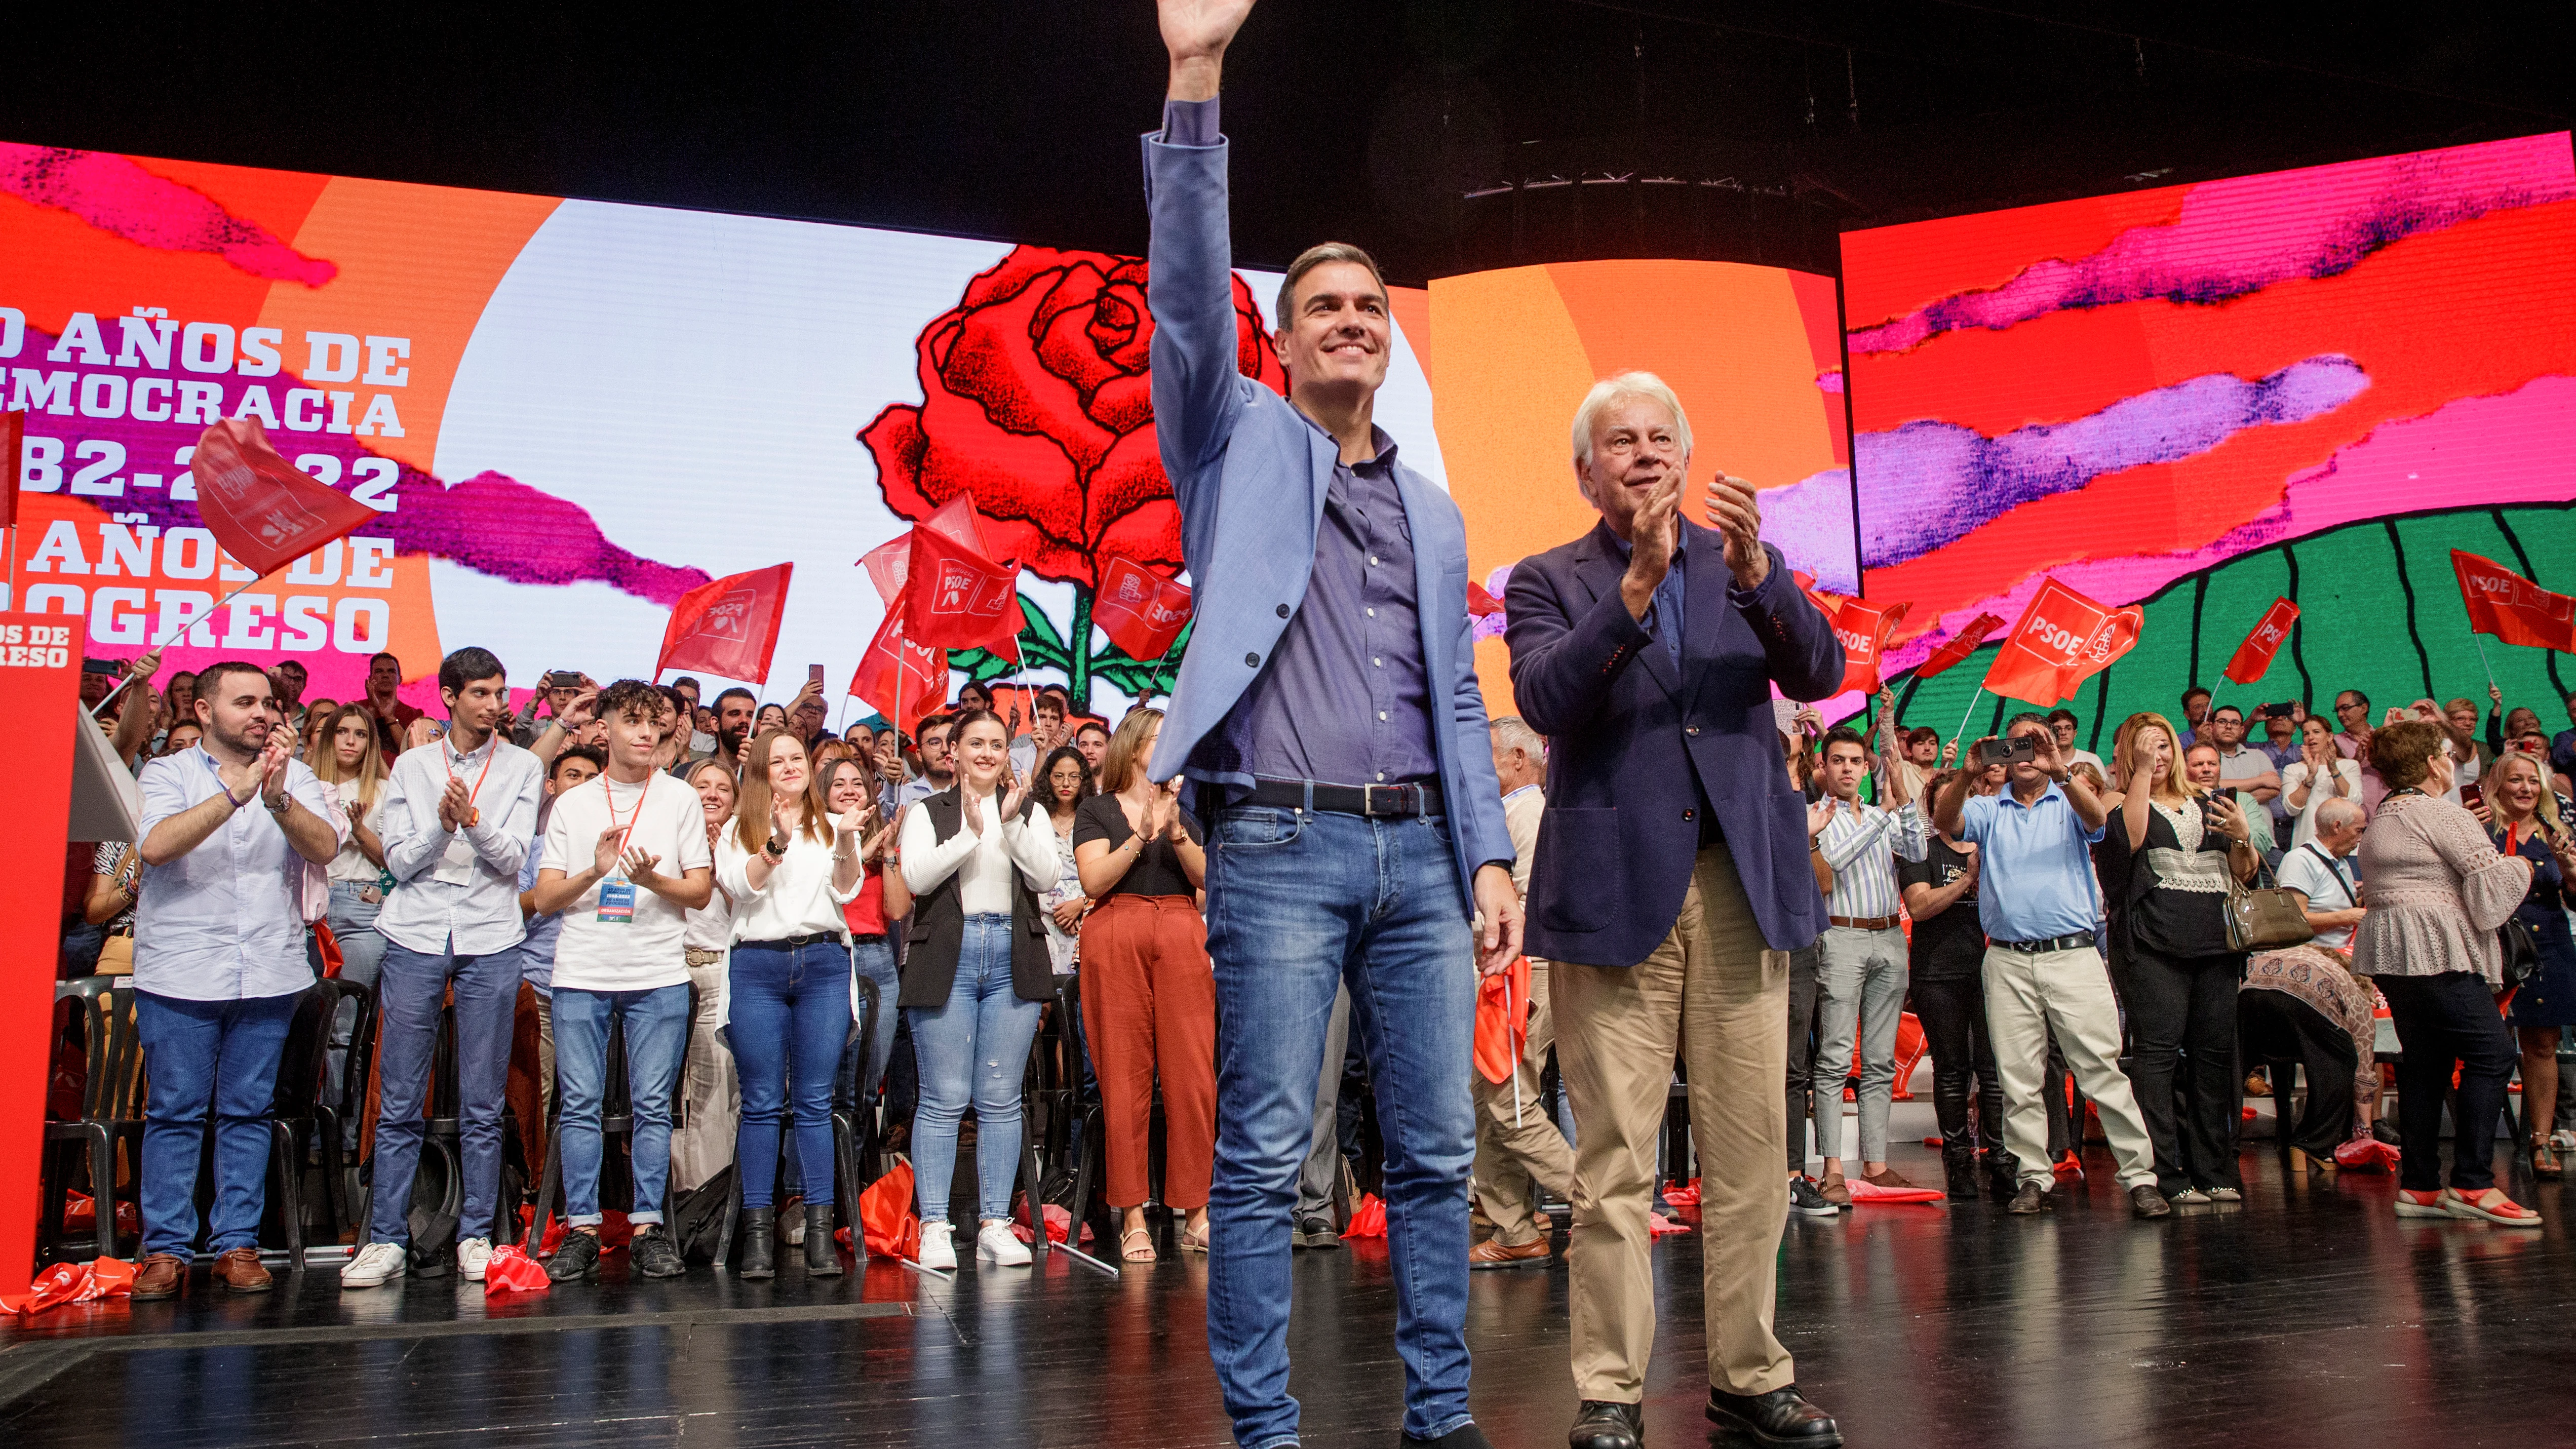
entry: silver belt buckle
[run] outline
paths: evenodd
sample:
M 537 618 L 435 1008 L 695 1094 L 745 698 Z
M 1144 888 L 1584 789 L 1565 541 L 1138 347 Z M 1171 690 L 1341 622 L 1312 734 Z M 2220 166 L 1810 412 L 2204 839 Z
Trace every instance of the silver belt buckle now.
M 1401 792 L 1410 787 L 1400 784 L 1391 785 L 1365 784 L 1363 788 L 1363 815 L 1369 817 L 1404 813 L 1400 807 Z M 1377 793 L 1382 790 L 1389 792 L 1395 796 L 1399 804 L 1383 811 L 1376 805 Z

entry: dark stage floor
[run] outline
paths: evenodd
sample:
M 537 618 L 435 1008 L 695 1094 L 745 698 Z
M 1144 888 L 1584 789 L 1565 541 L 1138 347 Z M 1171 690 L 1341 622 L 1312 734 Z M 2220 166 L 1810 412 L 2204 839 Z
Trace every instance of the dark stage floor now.
M 1221 1445 L 1229 1441 L 1203 1347 L 1204 1260 L 1170 1260 L 1114 1281 L 1057 1253 L 1032 1270 L 965 1270 L 948 1284 L 887 1263 L 811 1288 L 796 1269 L 763 1286 L 698 1269 L 674 1284 L 628 1283 L 618 1254 L 601 1284 L 491 1304 L 451 1278 L 341 1296 L 333 1269 L 307 1269 L 267 1297 L 229 1299 L 197 1281 L 178 1303 L 70 1307 L 0 1334 L 0 1443 L 19 1449 L 69 1445 L 552 1444 Z M 2043 1219 L 2008 1219 L 1999 1204 L 1861 1209 L 1834 1222 L 1792 1219 L 1781 1258 L 1779 1325 L 1810 1395 L 1836 1413 L 1854 1446 L 2316 1445 L 2335 1449 L 2576 1443 L 2576 1377 L 2566 1372 L 2576 1295 L 2558 1185 L 2509 1184 L 2550 1219 L 2540 1232 L 2394 1219 L 2387 1175 L 2285 1181 L 2269 1152 L 2247 1153 L 2247 1205 L 2185 1209 L 2163 1224 L 2133 1223 L 2097 1148 L 2091 1180 Z M 1401 1406 L 1387 1260 L 1382 1242 L 1299 1256 L 1293 1347 L 1309 1445 L 1392 1445 Z M 1476 1275 L 1471 1322 L 1478 1418 L 1503 1448 L 1560 1445 L 1575 1402 L 1567 1367 L 1566 1276 L 1562 1267 Z M 1665 1330 L 1648 1388 L 1649 1443 L 1708 1443 L 1697 1237 L 1658 1244 Z M 1933 1154 L 1904 1147 L 1899 1168 L 1937 1180 Z

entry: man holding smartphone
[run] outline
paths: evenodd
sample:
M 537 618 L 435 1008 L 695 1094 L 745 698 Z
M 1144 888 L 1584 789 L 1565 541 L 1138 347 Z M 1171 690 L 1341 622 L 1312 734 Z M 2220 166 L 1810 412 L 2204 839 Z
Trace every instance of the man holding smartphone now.
M 2159 1219 L 2172 1211 L 2159 1192 L 2146 1128 L 2127 1078 L 2119 1069 L 2120 1014 L 2094 934 L 2097 916 L 2090 845 L 2102 839 L 2108 810 L 2060 755 L 2047 721 L 2035 712 L 2014 717 L 2005 741 L 1979 740 L 1970 767 L 1948 778 L 1935 800 L 1934 824 L 1942 834 L 1976 844 L 1982 858 L 1978 913 L 1989 940 L 1983 967 L 1989 1032 L 2006 1099 L 2006 1146 L 2019 1164 L 2020 1187 L 2008 1210 L 2025 1215 L 2047 1210 L 2053 1178 L 2047 1145 L 2045 1093 L 2051 1029 L 2083 1091 L 2093 1098 L 2135 1215 Z M 1971 784 L 1980 775 L 2010 788 L 1972 797 Z

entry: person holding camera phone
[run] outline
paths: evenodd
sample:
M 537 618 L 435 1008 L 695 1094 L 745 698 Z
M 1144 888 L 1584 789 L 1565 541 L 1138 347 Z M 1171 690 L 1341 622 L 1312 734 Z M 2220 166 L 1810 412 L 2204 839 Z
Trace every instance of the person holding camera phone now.
M 2094 1101 L 2134 1214 L 2142 1218 L 2165 1218 L 2172 1209 L 2158 1190 L 2147 1130 L 2127 1077 L 2121 1074 L 2119 1009 L 2095 937 L 2095 891 L 2090 846 L 2105 837 L 2108 814 L 2102 800 L 2059 755 L 2045 717 L 2027 711 L 2010 721 L 2007 741 L 1980 740 L 1972 751 L 1972 767 L 1947 778 L 1935 801 L 1934 825 L 1943 835 L 1975 844 L 1982 857 L 1977 910 L 1988 937 L 1984 973 L 1989 1032 L 2006 1097 L 2006 1145 L 2016 1162 L 2021 1185 L 2008 1210 L 2025 1215 L 2048 1210 L 2053 1177 L 2047 1147 L 2044 1094 L 2051 1029 L 2082 1088 Z M 1971 783 L 1979 776 L 2006 787 L 1991 795 L 1971 795 Z

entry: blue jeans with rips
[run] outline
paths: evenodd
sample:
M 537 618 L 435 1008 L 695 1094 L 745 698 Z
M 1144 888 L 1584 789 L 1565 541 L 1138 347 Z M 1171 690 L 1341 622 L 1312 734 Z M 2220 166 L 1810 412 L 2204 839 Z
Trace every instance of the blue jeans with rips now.
M 1432 1440 L 1468 1423 L 1469 1356 L 1464 1340 L 1475 1114 L 1470 1084 L 1475 975 L 1468 900 L 1444 819 L 1381 819 L 1263 807 L 1221 810 L 1209 832 L 1208 925 L 1218 999 L 1218 1132 L 1212 1188 L 1207 1320 L 1210 1352 L 1239 1444 L 1256 1449 L 1297 1442 L 1299 1407 L 1288 1391 L 1291 1239 L 1301 1169 L 1314 1140 L 1313 1110 L 1337 989 L 1346 984 L 1384 1128 L 1388 1252 L 1398 1296 L 1396 1347 L 1406 1373 L 1404 1433 Z
M 691 988 L 682 983 L 646 990 L 596 991 L 557 986 L 552 997 L 560 1109 L 555 1148 L 561 1155 L 567 1223 L 576 1227 L 600 1224 L 599 1183 L 603 1153 L 601 1125 L 605 1093 L 606 1041 L 612 1018 L 621 1016 L 633 1127 L 631 1156 L 634 1185 L 631 1224 L 661 1223 L 669 1178 L 672 1106 L 690 1032 Z

